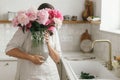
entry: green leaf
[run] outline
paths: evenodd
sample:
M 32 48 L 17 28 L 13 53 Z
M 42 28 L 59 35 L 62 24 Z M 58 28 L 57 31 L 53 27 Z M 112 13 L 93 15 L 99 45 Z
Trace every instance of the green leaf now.
M 81 72 L 80 79 L 94 79 L 96 77 L 94 75 L 90 75 L 89 73 Z

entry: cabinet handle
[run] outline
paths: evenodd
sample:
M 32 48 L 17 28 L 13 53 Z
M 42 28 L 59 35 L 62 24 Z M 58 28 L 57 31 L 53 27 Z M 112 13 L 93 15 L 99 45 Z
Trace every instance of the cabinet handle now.
M 3 66 L 8 66 L 10 64 L 8 63 L 7 63 Z

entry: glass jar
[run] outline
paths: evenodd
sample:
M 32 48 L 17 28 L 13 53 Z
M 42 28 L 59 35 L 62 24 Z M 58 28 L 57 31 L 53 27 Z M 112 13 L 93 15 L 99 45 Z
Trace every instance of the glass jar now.
M 41 43 L 41 41 L 42 40 L 38 41 L 33 38 L 33 36 L 31 36 L 31 43 L 32 41 L 31 48 L 31 54 L 34 55 L 40 55 L 44 57 L 46 61 L 46 59 L 47 59 L 49 54 L 48 53 L 48 49 L 44 39 L 44 37 L 41 37 L 43 38 Z M 40 33 L 38 32 L 34 33 L 37 34 L 39 36 Z M 43 33 L 43 35 L 44 35 L 44 34 Z M 37 42 L 36 43 L 36 41 L 37 41 Z

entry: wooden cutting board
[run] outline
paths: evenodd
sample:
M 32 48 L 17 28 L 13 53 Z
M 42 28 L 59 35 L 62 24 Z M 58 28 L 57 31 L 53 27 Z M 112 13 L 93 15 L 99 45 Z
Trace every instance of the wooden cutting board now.
M 88 29 L 86 29 L 84 33 L 81 35 L 80 42 L 81 42 L 86 39 L 87 39 L 91 40 L 91 35 L 88 33 Z
M 91 48 L 92 44 L 91 35 L 89 34 L 87 28 L 84 33 L 81 35 L 80 42 L 80 50 L 84 53 L 90 53 L 91 52 Z

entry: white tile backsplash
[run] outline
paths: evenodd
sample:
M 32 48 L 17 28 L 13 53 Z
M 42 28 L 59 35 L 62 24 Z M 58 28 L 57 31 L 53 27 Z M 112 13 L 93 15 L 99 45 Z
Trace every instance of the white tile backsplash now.
M 85 32 L 85 31 L 87 28 L 90 34 L 91 30 L 90 32 L 91 26 L 87 26 L 90 24 L 63 24 L 62 28 L 59 30 L 59 33 L 61 45 L 63 51 L 80 51 L 79 44 L 80 46 L 80 37 L 83 32 Z M 0 44 L 1 42 L 0 49 L 1 47 L 0 52 L 1 53 L 5 54 L 4 53 L 4 51 L 8 42 L 11 38 L 16 30 L 17 29 L 11 26 L 13 25 L 7 24 L 0 24 Z
M 61 45 L 62 51 L 80 51 L 80 38 L 82 34 L 83 33 L 84 33 L 87 28 L 89 32 L 89 34 L 93 35 L 92 36 L 93 41 L 94 40 L 99 39 L 109 39 L 111 41 L 112 45 L 112 54 L 113 56 L 118 55 L 120 55 L 120 35 L 110 33 L 102 31 L 99 30 L 99 25 L 83 24 L 63 24 L 62 28 L 59 30 L 59 34 Z M 13 35 L 16 30 L 16 28 L 13 28 L 12 25 L 8 24 L 0 24 L 0 45 L 1 43 L 0 48 L 0 55 L 4 55 L 4 50 L 6 46 L 6 45 Z M 108 56 L 108 44 L 106 43 L 98 43 L 100 44 L 95 44 L 94 53 L 95 53 L 99 56 L 107 60 Z
M 68 24 L 64 24 L 62 28 L 59 32 L 60 37 L 61 45 L 63 51 L 80 51 L 79 44 L 80 46 L 80 38 L 81 34 L 86 30 L 84 29 L 88 29 L 90 34 L 92 35 L 92 40 L 101 39 L 107 39 L 111 41 L 112 45 L 112 56 L 120 55 L 120 35 L 107 32 L 102 31 L 101 32 L 99 28 L 101 27 L 97 24 L 98 25 L 94 24 L 73 24 L 75 25 Z M 95 53 L 100 57 L 106 60 L 108 60 L 109 51 L 109 47 L 108 43 L 97 43 L 99 44 L 95 44 L 94 53 Z
M 89 24 L 63 24 L 62 28 L 59 30 L 59 33 L 61 45 L 62 51 L 80 51 L 80 46 L 79 48 L 80 44 L 80 38 L 82 33 L 85 32 L 85 31 L 87 28 L 90 34 L 92 32 L 90 31 L 91 27 Z

